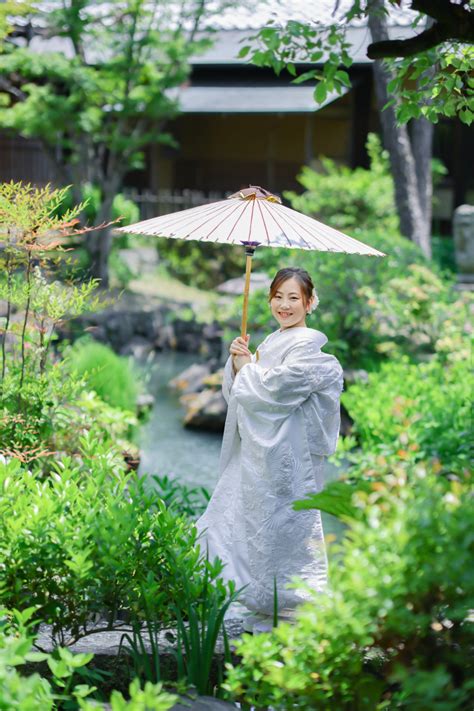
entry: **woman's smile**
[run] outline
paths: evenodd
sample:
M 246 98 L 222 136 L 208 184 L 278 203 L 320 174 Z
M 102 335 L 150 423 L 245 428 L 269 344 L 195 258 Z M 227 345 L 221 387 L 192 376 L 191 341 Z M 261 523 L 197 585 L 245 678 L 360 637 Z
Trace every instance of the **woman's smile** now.
M 276 291 L 270 302 L 271 312 L 282 328 L 289 328 L 297 326 L 305 326 L 306 307 L 303 294 L 299 283 L 293 276 L 283 282 Z

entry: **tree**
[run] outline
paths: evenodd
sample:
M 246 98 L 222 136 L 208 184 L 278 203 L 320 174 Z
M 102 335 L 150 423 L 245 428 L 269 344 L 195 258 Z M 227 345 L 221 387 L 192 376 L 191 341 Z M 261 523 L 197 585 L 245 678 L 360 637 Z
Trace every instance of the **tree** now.
M 178 102 L 170 96 L 170 91 L 181 85 L 189 75 L 189 58 L 207 46 L 209 40 L 196 37 L 205 13 L 205 0 L 189 0 L 175 5 L 162 0 L 124 0 L 117 2 L 102 0 L 53 0 L 49 12 L 31 9 L 23 19 L 12 17 L 17 28 L 7 36 L 0 54 L 0 129 L 39 139 L 55 166 L 61 183 L 73 185 L 73 199 L 79 203 L 81 187 L 86 182 L 100 187 L 102 200 L 96 223 L 108 222 L 114 196 L 121 188 L 126 173 L 143 165 L 143 150 L 153 142 L 173 142 L 172 136 L 165 130 L 166 123 L 178 113 Z M 108 281 L 107 259 L 111 240 L 110 228 L 99 233 L 92 233 L 88 241 L 92 275 L 101 279 L 105 287 Z M 31 46 L 32 38 L 42 38 L 41 52 Z M 15 4 L 10 2 L 10 11 L 14 13 Z
M 469 0 L 461 0 L 461 2 L 453 2 L 449 0 L 412 0 L 410 8 L 424 14 L 432 19 L 428 26 L 419 33 L 410 38 L 403 40 L 377 40 L 367 47 L 367 56 L 372 59 L 381 59 L 391 57 L 412 57 L 423 51 L 437 47 L 445 42 L 452 41 L 470 44 L 474 44 L 474 14 L 471 10 L 472 4 Z
M 395 185 L 395 194 L 401 232 L 420 246 L 426 255 L 430 256 L 431 199 L 432 195 L 431 166 L 432 125 L 441 116 L 456 116 L 469 125 L 474 118 L 474 80 L 471 69 L 474 61 L 474 15 L 468 2 L 412 0 L 411 7 L 419 13 L 413 20 L 414 30 L 422 29 L 411 40 L 389 40 L 387 28 L 388 6 L 399 5 L 399 0 L 354 0 L 342 11 L 339 0 L 335 0 L 335 22 L 325 25 L 321 23 L 307 24 L 291 20 L 285 27 L 270 25 L 251 38 L 252 44 L 243 47 L 239 56 L 250 56 L 253 63 L 262 66 L 271 66 L 278 73 L 285 69 L 292 75 L 295 83 L 317 80 L 314 96 L 317 103 L 323 103 L 329 91 L 341 93 L 350 83 L 348 69 L 351 65 L 350 46 L 346 36 L 349 23 L 356 18 L 366 18 L 373 42 L 368 47 L 368 56 L 374 59 L 374 78 L 385 146 L 389 152 Z M 301 72 L 301 63 L 309 63 L 310 67 Z
M 379 60 L 375 60 L 373 69 L 376 94 L 385 145 L 389 152 L 395 192 L 395 199 L 400 222 L 400 232 L 419 245 L 425 255 L 431 258 L 432 177 L 431 168 L 433 125 L 424 116 L 412 119 L 411 138 L 406 124 L 396 122 L 396 104 L 390 101 L 389 86 L 394 80 L 394 72 Z M 388 41 L 388 32 L 386 16 L 383 12 L 384 0 L 371 0 L 368 22 L 372 39 L 377 43 Z M 433 78 L 433 72 L 426 69 L 426 76 Z

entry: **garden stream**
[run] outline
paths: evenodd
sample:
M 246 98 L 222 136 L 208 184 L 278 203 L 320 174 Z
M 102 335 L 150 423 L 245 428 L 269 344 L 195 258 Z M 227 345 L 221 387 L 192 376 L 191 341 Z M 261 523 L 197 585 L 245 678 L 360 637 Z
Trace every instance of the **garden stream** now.
M 155 398 L 155 403 L 149 419 L 142 429 L 140 438 L 141 460 L 139 472 L 143 475 L 166 475 L 190 486 L 205 486 L 211 493 L 218 479 L 218 465 L 222 434 L 184 428 L 182 424 L 183 409 L 179 401 L 179 394 L 169 388 L 169 381 L 193 363 L 199 362 L 199 358 L 194 354 L 169 351 L 158 353 L 153 361 L 144 367 L 147 380 L 147 389 Z M 345 526 L 335 517 L 323 513 L 323 523 L 325 535 L 331 534 L 338 535 Z M 328 465 L 327 480 L 337 478 L 339 472 L 335 467 Z

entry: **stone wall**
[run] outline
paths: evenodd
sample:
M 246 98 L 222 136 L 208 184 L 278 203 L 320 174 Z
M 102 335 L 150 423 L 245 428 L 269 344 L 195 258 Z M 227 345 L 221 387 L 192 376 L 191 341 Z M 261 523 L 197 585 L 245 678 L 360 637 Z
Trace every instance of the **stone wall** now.
M 160 351 L 168 349 L 197 354 L 219 362 L 222 354 L 222 331 L 219 323 L 200 323 L 195 318 L 187 319 L 180 318 L 180 313 L 192 311 L 192 305 L 174 302 L 163 302 L 133 295 L 122 295 L 120 299 L 100 311 L 84 315 L 64 325 L 60 332 L 60 337 L 74 340 L 86 332 L 98 341 L 108 344 L 118 353 L 125 355 L 132 355 L 139 358 L 144 357 L 153 351 Z

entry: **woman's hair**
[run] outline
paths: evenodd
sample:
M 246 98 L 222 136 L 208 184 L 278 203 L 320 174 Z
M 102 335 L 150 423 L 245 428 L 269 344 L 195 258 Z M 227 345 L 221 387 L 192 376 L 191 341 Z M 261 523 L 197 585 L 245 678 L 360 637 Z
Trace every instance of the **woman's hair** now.
M 293 277 L 297 279 L 301 289 L 305 306 L 307 306 L 313 296 L 316 298 L 313 307 L 315 309 L 319 302 L 312 279 L 308 272 L 302 268 L 294 267 L 287 267 L 279 270 L 276 274 L 270 286 L 269 295 L 269 302 L 274 297 L 282 284 L 287 280 Z

